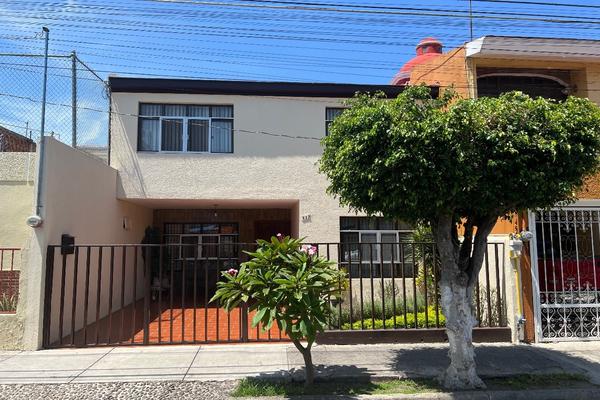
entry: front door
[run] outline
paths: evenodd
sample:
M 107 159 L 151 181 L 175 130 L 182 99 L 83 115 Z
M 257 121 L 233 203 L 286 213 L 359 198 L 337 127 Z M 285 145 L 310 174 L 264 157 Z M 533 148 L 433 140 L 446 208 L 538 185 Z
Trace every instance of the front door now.
M 270 240 L 271 237 L 276 235 L 280 233 L 285 236 L 290 235 L 290 220 L 274 220 L 272 221 L 255 221 L 254 226 L 254 235 L 255 240 L 259 239 Z

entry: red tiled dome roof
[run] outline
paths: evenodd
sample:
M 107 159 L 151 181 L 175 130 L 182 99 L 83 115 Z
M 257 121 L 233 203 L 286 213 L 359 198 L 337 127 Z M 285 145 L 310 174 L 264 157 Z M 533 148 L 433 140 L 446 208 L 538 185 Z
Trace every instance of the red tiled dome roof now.
M 416 47 L 416 56 L 403 65 L 403 66 L 394 77 L 391 82 L 392 85 L 403 85 L 408 84 L 411 72 L 415 66 L 423 63 L 442 54 L 443 44 L 435 38 L 428 37 L 421 40 Z

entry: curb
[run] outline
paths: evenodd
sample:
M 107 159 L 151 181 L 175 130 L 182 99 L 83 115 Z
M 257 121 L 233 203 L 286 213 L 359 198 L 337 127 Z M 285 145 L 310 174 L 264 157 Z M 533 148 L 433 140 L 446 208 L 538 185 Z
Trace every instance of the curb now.
M 283 397 L 243 397 L 239 399 L 272 400 L 292 399 L 303 400 L 327 400 L 342 399 L 365 400 L 579 400 L 600 399 L 600 388 L 578 388 L 576 389 L 552 389 L 530 390 L 517 391 L 513 390 L 489 391 L 476 391 L 433 393 L 405 394 L 371 395 L 310 395 Z

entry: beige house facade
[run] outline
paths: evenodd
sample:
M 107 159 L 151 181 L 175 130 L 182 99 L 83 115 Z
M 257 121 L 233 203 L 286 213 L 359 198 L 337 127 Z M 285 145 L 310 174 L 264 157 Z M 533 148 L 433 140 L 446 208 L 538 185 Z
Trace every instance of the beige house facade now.
M 42 179 L 36 177 L 40 161 L 39 152 L 28 155 L 0 156 L 0 162 L 12 165 L 19 156 L 18 168 L 10 168 L 15 178 L 0 170 L 0 203 L 15 205 L 10 211 L 0 210 L 14 228 L 0 234 L 15 239 L 14 246 L 22 248 L 19 304 L 15 314 L 0 315 L 0 347 L 36 349 L 75 340 L 76 333 L 98 338 L 100 326 L 108 326 L 107 343 L 111 343 L 111 323 L 133 315 L 131 325 L 120 325 L 119 337 L 131 330 L 131 344 L 150 343 L 152 321 L 163 321 L 162 308 L 154 301 L 179 279 L 180 315 L 192 307 L 184 295 L 198 288 L 186 286 L 191 277 L 187 264 L 195 264 L 202 251 L 211 264 L 200 271 L 207 279 L 198 279 L 204 289 L 203 318 L 219 317 L 219 311 L 209 310 L 209 293 L 221 270 L 229 266 L 219 253 L 213 258 L 210 247 L 252 242 L 280 233 L 323 244 L 330 259 L 346 262 L 361 299 L 405 291 L 403 301 L 417 303 L 415 248 L 389 247 L 391 254 L 369 248 L 372 244 L 410 241 L 412 228 L 398 221 L 366 217 L 339 206 L 338 201 L 326 193 L 327 181 L 318 169 L 322 138 L 326 137 L 328 125 L 344 108 L 344 101 L 358 92 L 383 92 L 390 99 L 402 92 L 402 85 L 372 85 L 217 81 L 111 77 L 110 153 L 106 162 L 49 137 L 44 138 L 45 154 L 41 161 Z M 479 279 L 488 286 L 477 306 L 483 330 L 508 332 L 508 340 L 561 340 L 576 323 L 586 327 L 570 338 L 593 338 L 597 332 L 585 317 L 566 325 L 556 321 L 564 310 L 546 301 L 548 292 L 560 292 L 567 287 L 548 286 L 548 262 L 556 270 L 554 259 L 571 260 L 581 256 L 590 271 L 595 270 L 595 254 L 600 254 L 600 186 L 594 177 L 573 207 L 550 214 L 529 213 L 510 222 L 500 221 L 490 237 L 490 255 Z M 464 97 L 491 96 L 516 87 L 535 94 L 559 99 L 570 94 L 586 96 L 599 103 L 600 62 L 594 41 L 485 37 L 413 65 L 408 84 L 426 83 L 435 93 L 452 86 Z M 171 275 L 167 286 L 153 280 L 151 247 L 140 247 L 142 243 L 160 248 L 159 261 L 168 252 L 175 261 L 164 267 Z M 536 236 L 518 264 L 519 254 L 510 251 L 509 234 L 530 229 Z M 547 249 L 584 242 L 588 253 L 572 253 L 556 258 Z M 22 223 L 37 207 L 42 223 L 34 229 Z M 356 243 L 380 264 L 364 263 L 357 246 L 338 247 L 345 243 Z M 584 232 L 562 228 L 560 218 L 590 228 Z M 597 313 L 600 306 L 592 302 L 576 312 Z M 443 335 L 437 314 L 430 331 Z M 582 54 L 572 57 L 556 54 L 556 48 Z M 70 252 L 65 237 L 80 247 L 77 253 Z M 148 226 L 159 236 L 155 243 L 148 237 Z M 412 256 L 400 256 L 393 251 L 412 252 Z M 383 265 L 389 259 L 398 269 Z M 189 342 L 182 331 L 180 342 Z M 147 320 L 135 322 L 142 313 Z M 353 260 L 361 267 L 351 269 Z M 144 312 L 135 314 L 139 304 Z

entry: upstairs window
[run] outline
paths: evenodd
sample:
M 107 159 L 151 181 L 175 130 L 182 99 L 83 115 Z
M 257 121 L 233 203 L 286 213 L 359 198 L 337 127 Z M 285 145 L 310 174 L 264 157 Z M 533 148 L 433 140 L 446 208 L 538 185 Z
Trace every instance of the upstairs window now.
M 329 135 L 329 127 L 332 122 L 336 118 L 340 115 L 341 115 L 345 108 L 339 108 L 327 107 L 326 110 L 325 120 L 326 136 Z
M 233 106 L 163 104 L 141 103 L 138 122 L 138 151 L 165 152 L 214 153 L 233 153 Z

